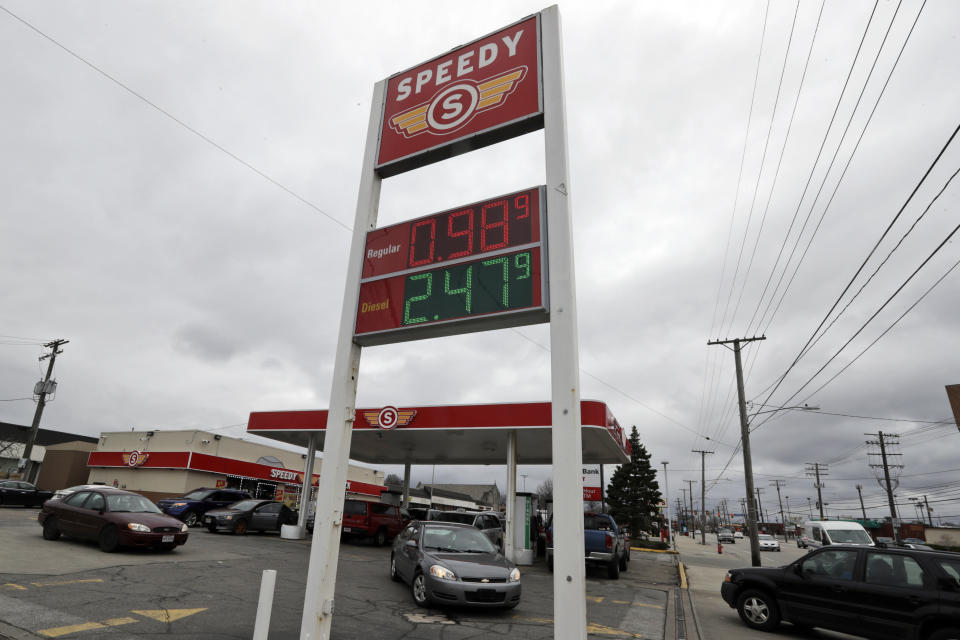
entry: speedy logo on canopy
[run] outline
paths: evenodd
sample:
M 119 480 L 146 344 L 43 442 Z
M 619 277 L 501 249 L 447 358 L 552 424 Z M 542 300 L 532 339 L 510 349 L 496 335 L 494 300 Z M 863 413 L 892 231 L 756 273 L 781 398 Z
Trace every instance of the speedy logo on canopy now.
M 387 406 L 379 410 L 366 410 L 362 412 L 368 424 L 372 427 L 388 430 L 401 426 L 405 426 L 409 424 L 416 415 L 417 411 L 412 409 L 407 409 L 401 410 L 391 406 Z
M 542 124 L 539 24 L 538 16 L 533 16 L 389 78 L 386 83 L 383 118 L 381 122 L 377 167 L 381 175 L 390 175 L 539 128 Z

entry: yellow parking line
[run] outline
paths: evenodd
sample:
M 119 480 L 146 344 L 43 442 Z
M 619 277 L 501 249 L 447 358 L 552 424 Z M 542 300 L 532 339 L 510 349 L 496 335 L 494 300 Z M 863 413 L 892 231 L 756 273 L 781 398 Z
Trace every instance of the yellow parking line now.
M 31 583 L 33 586 L 38 587 L 57 586 L 74 584 L 89 583 L 102 583 L 104 579 L 76 579 L 78 580 L 73 580 L 50 582 L 37 582 Z
M 602 625 L 592 623 L 588 623 L 587 628 L 587 633 L 633 638 L 643 638 L 643 634 L 636 634 L 622 630 L 609 627 Z M 537 623 L 546 625 L 550 625 L 554 624 L 554 620 L 549 618 L 535 618 L 518 615 L 513 615 L 512 618 L 519 621 Z
M 130 617 L 125 617 L 121 618 L 117 618 L 105 620 L 102 624 L 109 626 L 120 626 L 122 625 L 140 622 L 138 619 Z
M 601 603 L 604 601 L 605 597 L 601 596 L 586 596 L 586 600 L 597 603 Z
M 616 604 L 635 606 L 651 608 L 660 609 L 662 610 L 664 607 L 660 605 L 644 603 L 618 600 L 611 601 Z
M 6 583 L 2 585 L 0 585 L 0 586 L 13 589 L 16 590 L 28 590 L 27 587 L 20 585 L 12 583 Z
M 105 628 L 105 625 L 93 622 L 79 624 L 42 630 L 39 630 L 38 633 L 44 636 L 52 638 L 88 630 Z

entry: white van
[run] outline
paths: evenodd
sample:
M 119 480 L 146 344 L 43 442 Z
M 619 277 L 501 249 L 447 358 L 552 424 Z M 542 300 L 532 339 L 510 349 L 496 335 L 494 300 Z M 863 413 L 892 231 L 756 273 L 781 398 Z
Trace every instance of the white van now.
M 875 546 L 874 542 L 861 524 L 855 522 L 839 521 L 828 521 L 809 521 L 805 522 L 798 537 L 798 544 L 805 548 L 817 548 L 830 545 L 852 545 Z

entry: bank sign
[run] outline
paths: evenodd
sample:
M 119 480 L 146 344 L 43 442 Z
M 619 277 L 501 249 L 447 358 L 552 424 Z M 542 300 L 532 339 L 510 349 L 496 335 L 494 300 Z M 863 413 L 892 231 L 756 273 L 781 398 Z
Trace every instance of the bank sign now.
M 384 115 L 381 125 L 376 170 L 383 178 L 541 128 L 543 123 L 540 58 L 539 16 L 535 15 L 387 79 L 385 94 Z

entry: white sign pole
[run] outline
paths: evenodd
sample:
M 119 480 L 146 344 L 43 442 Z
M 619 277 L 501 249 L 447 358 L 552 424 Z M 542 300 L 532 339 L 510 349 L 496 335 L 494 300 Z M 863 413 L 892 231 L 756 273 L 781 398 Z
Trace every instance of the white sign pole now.
M 302 640 L 326 640 L 330 638 L 344 499 L 352 434 L 361 347 L 353 342 L 353 335 L 367 231 L 374 229 L 377 220 L 381 181 L 374 171 L 376 157 L 379 127 L 382 120 L 386 81 L 375 83 L 373 96 L 343 301 L 331 390 L 311 552 L 309 560 L 305 599 L 300 636 Z
M 572 228 L 561 39 L 559 8 L 554 5 L 542 11 L 543 88 L 550 297 L 552 420 L 554 583 L 554 638 L 558 640 L 585 640 L 586 634 L 582 453 L 578 337 L 572 237 Z

